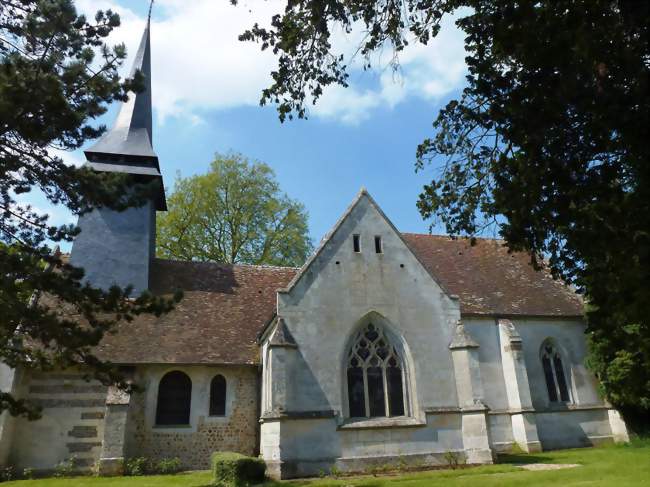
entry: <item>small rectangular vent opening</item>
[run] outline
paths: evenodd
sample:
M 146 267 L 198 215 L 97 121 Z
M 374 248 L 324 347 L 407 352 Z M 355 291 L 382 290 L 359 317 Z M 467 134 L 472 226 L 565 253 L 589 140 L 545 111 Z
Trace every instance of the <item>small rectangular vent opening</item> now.
M 380 254 L 383 250 L 382 247 L 382 243 L 381 236 L 375 236 L 375 249 L 376 253 Z
M 354 252 L 358 253 L 361 251 L 360 248 L 360 235 L 353 235 L 353 244 Z

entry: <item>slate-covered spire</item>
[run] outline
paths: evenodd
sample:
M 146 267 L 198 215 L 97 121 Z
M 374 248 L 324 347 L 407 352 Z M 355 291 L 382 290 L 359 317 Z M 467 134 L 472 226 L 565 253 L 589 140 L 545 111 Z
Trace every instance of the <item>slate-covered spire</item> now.
M 107 207 L 100 207 L 79 216 L 78 227 L 82 230 L 73 243 L 70 260 L 71 264 L 84 269 L 84 280 L 97 288 L 108 289 L 114 284 L 124 288 L 132 285 L 132 295 L 136 296 L 149 288 L 150 266 L 155 255 L 156 241 L 156 211 L 166 210 L 164 188 L 157 157 L 153 149 L 151 133 L 152 123 L 150 22 L 148 20 L 133 66 L 132 74 L 139 69 L 145 77 L 145 88 L 143 92 L 130 94 L 129 100 L 122 105 L 114 126 L 93 146 L 85 151 L 88 166 L 98 171 L 128 174 L 133 186 L 154 184 L 157 190 L 155 195 L 140 206 L 117 211 Z
M 149 17 L 138 48 L 130 74 L 131 78 L 139 70 L 144 77 L 144 90 L 138 93 L 130 93 L 128 101 L 122 103 L 114 125 L 92 146 L 84 151 L 89 164 L 94 170 L 127 173 L 144 176 L 149 176 L 161 179 L 161 193 L 158 204 L 158 210 L 164 209 L 164 191 L 162 191 L 162 181 L 158 159 L 152 144 L 152 110 L 150 21 Z

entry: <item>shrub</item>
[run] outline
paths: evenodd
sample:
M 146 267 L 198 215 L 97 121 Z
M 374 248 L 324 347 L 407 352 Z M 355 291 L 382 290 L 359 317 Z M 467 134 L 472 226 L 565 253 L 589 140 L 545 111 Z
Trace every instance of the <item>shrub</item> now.
M 161 474 L 163 475 L 179 473 L 183 468 L 181 461 L 178 457 L 170 458 L 163 458 L 157 461 L 146 457 L 132 457 L 125 462 L 124 469 L 124 475 L 131 476 L 140 476 L 154 474 Z
M 54 468 L 54 477 L 60 478 L 67 477 L 71 477 L 77 473 L 77 460 L 75 456 L 73 456 L 68 459 L 57 464 Z
M 263 483 L 265 476 L 266 465 L 262 459 L 247 456 L 231 452 L 215 452 L 212 457 L 212 467 L 215 483 L 219 487 L 247 487 L 254 484 Z
M 182 469 L 182 464 L 180 458 L 174 457 L 176 458 L 164 458 L 157 462 L 155 466 L 155 472 L 159 474 L 172 474 L 180 472 Z
M 518 442 L 513 442 L 513 443 L 510 448 L 509 454 L 519 455 L 520 454 L 526 454 L 527 452 L 522 448 Z
M 16 472 L 14 467 L 10 465 L 5 467 L 0 470 L 0 482 L 9 481 L 14 480 L 16 477 Z
M 445 452 L 444 457 L 447 462 L 449 467 L 453 469 L 457 468 L 461 465 L 465 464 L 465 460 L 463 456 L 456 452 L 450 451 Z
M 124 470 L 124 474 L 128 476 L 140 476 L 145 475 L 148 471 L 148 462 L 147 458 L 143 457 L 136 457 L 128 459 L 125 463 Z

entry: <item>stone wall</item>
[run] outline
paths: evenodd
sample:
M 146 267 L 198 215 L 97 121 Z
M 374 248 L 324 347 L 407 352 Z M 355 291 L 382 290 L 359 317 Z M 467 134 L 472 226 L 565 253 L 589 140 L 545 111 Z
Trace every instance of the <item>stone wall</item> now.
M 515 442 L 525 449 L 526 430 L 532 433 L 532 439 L 543 449 L 565 448 L 590 445 L 621 440 L 614 431 L 610 416 L 611 407 L 599 396 L 595 377 L 585 366 L 587 347 L 584 334 L 585 324 L 579 319 L 543 318 L 518 318 L 511 321 L 512 331 L 520 341 L 519 355 L 525 378 L 523 382 L 505 366 L 506 355 L 512 353 L 511 344 L 502 343 L 507 337 L 500 330 L 499 319 L 487 318 L 464 318 L 465 326 L 480 345 L 479 356 L 481 375 L 485 384 L 485 402 L 489 409 L 490 443 L 496 451 L 509 450 Z M 550 403 L 540 357 L 541 345 L 550 339 L 560 348 L 571 400 L 568 404 Z M 517 415 L 521 411 L 521 422 L 527 423 L 525 428 L 518 427 L 522 434 L 518 435 Z
M 43 408 L 41 419 L 34 421 L 19 418 L 14 421 L 14 429 L 11 441 L 8 463 L 18 468 L 51 469 L 61 462 L 75 458 L 75 464 L 82 469 L 90 469 L 100 456 L 103 434 L 106 387 L 95 381 L 86 382 L 80 373 L 72 371 L 48 373 L 32 372 L 24 372 L 18 391 L 19 396 L 29 399 Z
M 258 400 L 257 367 L 219 366 L 161 366 L 152 365 L 138 367 L 136 379 L 145 389 L 143 393 L 134 394 L 131 405 L 129 431 L 127 435 L 127 457 L 142 456 L 153 459 L 179 457 L 186 469 L 208 469 L 210 456 L 215 451 L 234 451 L 249 455 L 257 454 L 258 436 Z M 158 384 L 164 374 L 173 370 L 184 371 L 192 381 L 192 399 L 189 425 L 171 427 L 155 425 Z M 222 417 L 209 417 L 209 394 L 210 382 L 217 373 L 226 377 L 227 387 L 226 414 Z
M 290 293 L 280 293 L 278 297 L 278 314 L 283 317 L 289 330 L 299 347 L 292 377 L 296 393 L 287 392 L 286 409 L 290 411 L 333 410 L 347 417 L 346 389 L 342 381 L 346 371 L 345 361 L 352 336 L 369 321 L 374 321 L 389 334 L 394 346 L 402 348 L 404 364 L 409 368 L 405 383 L 412 416 L 418 416 L 424 422 L 424 408 L 457 406 L 457 392 L 449 346 L 456 322 L 460 319 L 459 302 L 446 294 L 405 244 L 401 237 L 367 197 L 363 196 L 335 232 Z M 353 248 L 353 235 L 360 235 L 361 252 L 355 252 Z M 374 236 L 382 238 L 382 253 L 375 253 Z

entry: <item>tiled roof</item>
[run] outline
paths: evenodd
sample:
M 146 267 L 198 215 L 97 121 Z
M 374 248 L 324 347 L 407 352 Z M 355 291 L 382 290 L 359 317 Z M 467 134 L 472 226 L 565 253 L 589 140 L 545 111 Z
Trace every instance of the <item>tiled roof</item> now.
M 557 316 L 570 317 L 583 315 L 583 304 L 580 297 L 560 281 L 553 279 L 547 270 L 536 272 L 531 265 L 529 255 L 521 252 L 509 253 L 502 240 L 477 238 L 475 246 L 471 246 L 468 239 L 455 239 L 445 236 L 406 233 L 402 235 L 407 243 L 431 273 L 435 275 L 450 292 L 459 296 L 462 314 L 494 315 Z
M 152 291 L 157 294 L 168 294 L 179 288 L 184 291 L 184 298 L 173 311 L 159 318 L 150 315 L 137 317 L 132 323 L 121 325 L 117 334 L 106 336 L 99 350 L 100 356 L 116 363 L 185 363 L 258 364 L 256 337 L 276 311 L 276 291 L 287 286 L 298 271 L 293 268 L 154 260 L 151 273 Z M 546 271 L 537 272 L 529 265 L 527 254 L 509 253 L 500 240 L 479 239 L 474 247 L 464 239 L 453 240 L 448 237 L 413 234 L 402 234 L 406 242 L 417 255 L 419 259 L 448 291 L 459 296 L 462 314 L 497 316 L 519 315 L 524 316 L 581 316 L 582 300 L 561 282 L 552 279 Z
M 99 356 L 115 363 L 186 363 L 253 364 L 258 362 L 256 336 L 276 310 L 276 290 L 289 282 L 297 270 L 293 268 L 170 261 L 153 260 L 151 274 L 152 291 L 157 294 L 168 294 L 179 288 L 184 291 L 184 297 L 172 312 L 157 318 L 150 315 L 137 317 L 133 322 L 121 325 L 116 334 L 106 336 L 99 350 Z

